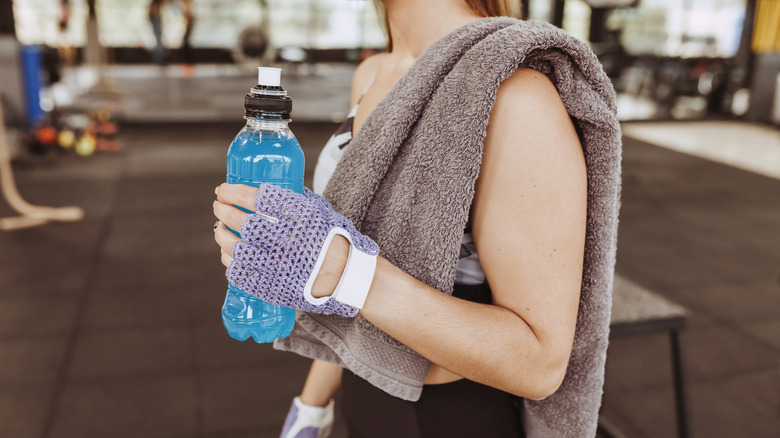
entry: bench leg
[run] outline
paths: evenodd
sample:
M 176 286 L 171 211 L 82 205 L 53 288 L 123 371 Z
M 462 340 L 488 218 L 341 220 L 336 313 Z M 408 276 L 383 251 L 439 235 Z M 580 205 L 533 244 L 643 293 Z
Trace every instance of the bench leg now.
M 681 438 L 690 438 L 690 430 L 688 420 L 688 412 L 686 389 L 686 382 L 682 348 L 682 342 L 679 329 L 673 329 L 670 333 L 672 351 L 671 351 L 673 370 L 674 387 L 678 436 Z

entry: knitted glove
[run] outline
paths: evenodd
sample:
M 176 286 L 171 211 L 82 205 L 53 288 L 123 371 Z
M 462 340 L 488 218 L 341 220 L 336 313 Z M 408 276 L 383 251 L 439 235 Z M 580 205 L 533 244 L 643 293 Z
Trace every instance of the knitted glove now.
M 325 199 L 308 191 L 303 194 L 262 183 L 255 201 L 256 213 L 248 215 L 241 225 L 240 235 L 242 240 L 233 246 L 233 261 L 228 268 L 227 276 L 231 283 L 266 302 L 309 312 L 338 315 L 352 317 L 363 306 L 374 275 L 379 248 L 373 240 L 357 231 L 352 222 L 333 210 Z M 343 235 L 350 243 L 349 256 L 342 276 L 332 296 L 316 298 L 312 296 L 311 289 L 332 240 L 337 235 Z
M 314 199 L 321 203 L 325 206 L 330 209 L 334 209 L 333 208 L 329 201 L 323 196 L 314 192 L 309 189 L 305 187 L 304 188 L 304 193 L 303 193 L 307 198 Z
M 330 434 L 334 420 L 334 402 L 332 401 L 325 407 L 316 407 L 307 405 L 300 401 L 300 397 L 295 397 L 286 418 L 280 438 L 327 438 Z

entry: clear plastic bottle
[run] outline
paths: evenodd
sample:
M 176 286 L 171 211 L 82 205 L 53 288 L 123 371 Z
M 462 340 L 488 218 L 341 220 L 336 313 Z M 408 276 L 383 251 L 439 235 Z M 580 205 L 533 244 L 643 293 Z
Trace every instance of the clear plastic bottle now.
M 281 69 L 259 67 L 258 84 L 246 95 L 244 104 L 247 123 L 234 139 L 227 152 L 227 182 L 257 186 L 263 183 L 273 184 L 299 193 L 303 193 L 304 155 L 297 140 L 288 127 L 292 102 L 280 84 Z M 228 288 L 222 311 L 223 324 L 232 338 L 242 341 L 251 337 L 258 343 L 269 343 L 278 337 L 283 338 L 289 335 L 294 326 L 295 314 L 293 309 L 267 303 L 228 283 Z

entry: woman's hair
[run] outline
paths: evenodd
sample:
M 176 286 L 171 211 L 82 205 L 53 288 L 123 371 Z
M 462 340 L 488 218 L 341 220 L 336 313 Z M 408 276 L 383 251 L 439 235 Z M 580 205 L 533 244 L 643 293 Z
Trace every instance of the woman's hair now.
M 507 16 L 515 16 L 516 12 L 513 8 L 513 6 L 518 6 L 523 0 L 466 0 L 467 5 L 476 13 L 484 17 Z
M 477 14 L 483 17 L 512 16 L 518 16 L 521 10 L 521 5 L 523 0 L 465 0 L 467 5 Z M 392 52 L 392 41 L 389 22 L 383 3 L 379 0 L 374 0 L 374 4 L 387 35 L 387 51 Z

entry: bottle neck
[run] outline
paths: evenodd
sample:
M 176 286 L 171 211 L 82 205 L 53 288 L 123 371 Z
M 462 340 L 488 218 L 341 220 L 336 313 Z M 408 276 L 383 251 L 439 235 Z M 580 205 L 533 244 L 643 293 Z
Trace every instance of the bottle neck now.
M 269 130 L 277 131 L 282 130 L 289 130 L 288 124 L 290 121 L 290 119 L 265 119 L 250 117 L 244 117 L 247 121 L 247 126 L 248 126 L 254 129 Z

